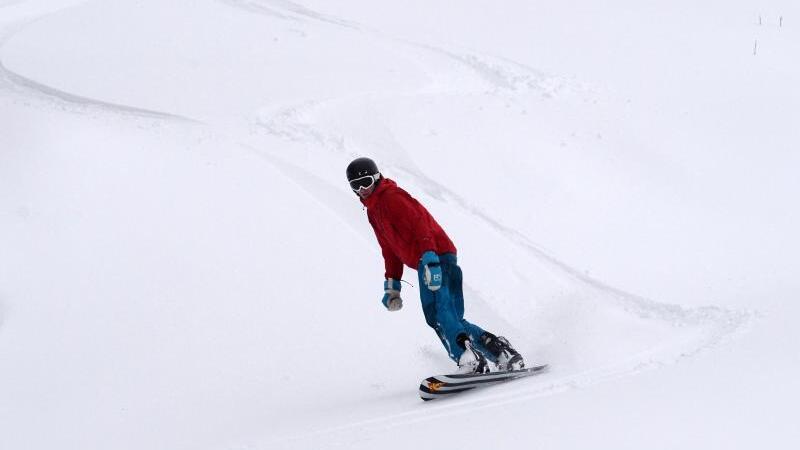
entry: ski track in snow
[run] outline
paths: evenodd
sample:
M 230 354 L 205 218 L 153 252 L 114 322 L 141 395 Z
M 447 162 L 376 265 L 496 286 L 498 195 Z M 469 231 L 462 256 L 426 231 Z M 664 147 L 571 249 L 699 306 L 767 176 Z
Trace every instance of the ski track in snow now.
M 215 0 L 221 3 L 255 13 L 263 14 L 281 19 L 298 21 L 305 20 L 312 20 L 361 31 L 363 27 L 356 23 L 318 12 L 294 2 L 283 0 L 268 0 L 264 1 L 252 0 Z
M 418 42 L 399 37 L 393 37 L 373 28 L 353 21 L 312 10 L 296 3 L 282 0 L 215 0 L 221 3 L 250 12 L 264 14 L 281 19 L 297 21 L 313 21 L 340 27 L 370 35 L 375 38 L 393 42 L 427 52 L 456 62 L 485 81 L 491 90 L 500 90 L 517 91 L 525 89 L 539 91 L 546 97 L 553 96 L 559 91 L 567 88 L 567 83 L 558 77 L 548 77 L 538 71 L 523 64 L 503 58 L 458 51 L 441 46 Z
M 750 312 L 725 310 L 714 306 L 692 309 L 656 302 L 616 289 L 590 277 L 546 252 L 523 233 L 498 221 L 456 193 L 425 174 L 402 147 L 387 134 L 381 138 L 393 143 L 400 162 L 390 167 L 405 174 L 430 196 L 467 213 L 525 251 L 533 260 L 542 261 L 571 280 L 589 289 L 605 293 L 627 312 L 643 318 L 655 318 L 677 325 L 692 325 L 709 328 L 703 336 L 677 348 L 657 349 L 633 356 L 628 360 L 578 373 L 561 373 L 554 367 L 548 375 L 454 398 L 370 419 L 313 431 L 302 436 L 276 439 L 270 443 L 287 443 L 360 428 L 387 429 L 464 413 L 465 407 L 476 408 L 496 407 L 628 375 L 679 361 L 683 358 L 711 348 L 742 331 L 755 315 Z M 315 11 L 291 1 L 215 0 L 221 3 L 253 13 L 296 22 L 313 21 L 395 42 L 412 49 L 452 61 L 485 83 L 481 90 L 456 92 L 445 90 L 385 95 L 365 94 L 341 98 L 308 101 L 284 107 L 256 118 L 255 123 L 265 134 L 343 154 L 353 155 L 359 152 L 347 144 L 347 135 L 329 132 L 313 116 L 324 108 L 333 110 L 356 103 L 419 95 L 483 94 L 512 96 L 521 92 L 535 92 L 544 97 L 554 97 L 560 93 L 581 89 L 557 77 L 548 77 L 525 65 L 504 59 L 456 51 L 439 46 L 391 37 L 358 23 Z M 201 122 L 187 117 L 79 96 L 45 85 L 7 68 L 0 59 L 0 89 L 19 93 L 27 99 L 34 99 L 77 111 L 93 111 L 130 117 L 197 123 Z M 205 123 L 219 136 L 261 156 L 328 208 L 352 229 L 350 219 L 332 205 L 342 204 L 320 199 L 327 191 L 338 200 L 340 192 L 315 175 L 284 160 L 281 156 L 252 146 Z M 33 22 L 63 10 L 59 9 L 0 26 L 0 48 L 17 32 Z M 0 301 L 0 327 L 3 323 L 4 309 Z
M 68 93 L 25 77 L 10 70 L 0 60 L 0 81 L 4 80 L 13 84 L 17 87 L 38 95 L 43 98 L 72 105 L 81 110 L 97 110 L 101 112 L 155 119 L 174 120 L 189 122 L 200 123 L 199 121 L 178 115 L 140 108 L 133 106 L 112 103 Z
M 158 119 L 194 123 L 201 123 L 194 119 L 166 112 L 151 110 L 129 105 L 119 104 L 69 93 L 51 86 L 46 85 L 9 69 L 0 58 L 0 88 L 12 89 L 21 93 L 28 99 L 33 98 L 54 103 L 77 112 L 90 111 L 151 119 Z M 68 4 L 54 10 L 33 14 L 32 18 L 26 15 L 15 21 L 11 21 L 4 25 L 0 22 L 0 50 L 14 35 L 33 23 L 82 4 Z
M 556 367 L 541 375 L 486 389 L 463 393 L 456 397 L 423 403 L 404 411 L 374 417 L 337 426 L 314 430 L 299 435 L 279 437 L 262 444 L 256 444 L 252 448 L 282 448 L 296 444 L 302 448 L 307 448 L 306 443 L 321 439 L 329 442 L 331 436 L 342 434 L 351 434 L 355 431 L 367 436 L 375 436 L 392 429 L 467 414 L 471 414 L 480 409 L 491 409 L 585 387 L 676 363 L 682 359 L 710 349 L 741 332 L 751 323 L 752 314 L 744 312 L 737 313 L 715 308 L 702 308 L 712 314 L 708 318 L 715 327 L 710 333 L 690 348 L 675 349 L 672 356 L 665 357 L 659 349 L 635 355 L 628 361 L 590 369 L 575 373 L 560 374 Z M 689 315 L 697 315 L 690 310 Z

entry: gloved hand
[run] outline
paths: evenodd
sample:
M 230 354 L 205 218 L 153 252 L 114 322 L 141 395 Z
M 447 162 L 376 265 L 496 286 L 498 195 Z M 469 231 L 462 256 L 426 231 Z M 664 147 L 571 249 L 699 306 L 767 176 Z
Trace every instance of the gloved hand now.
M 385 293 L 382 300 L 383 305 L 390 311 L 399 311 L 402 307 L 402 300 L 400 296 L 401 285 L 400 281 L 389 278 L 385 280 L 384 285 Z
M 440 289 L 442 285 L 443 278 L 438 255 L 432 251 L 426 251 L 422 256 L 420 263 L 421 269 L 424 275 L 424 283 L 429 290 L 436 291 Z

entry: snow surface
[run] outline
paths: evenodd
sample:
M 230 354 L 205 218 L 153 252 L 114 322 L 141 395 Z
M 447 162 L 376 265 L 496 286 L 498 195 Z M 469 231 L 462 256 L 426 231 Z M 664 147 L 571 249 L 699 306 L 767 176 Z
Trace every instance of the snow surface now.
M 618 449 L 799 448 L 796 406 L 800 398 L 800 261 L 800 206 L 800 152 L 800 4 L 790 0 L 645 2 L 416 0 L 402 2 L 245 0 L 0 0 L 0 449 L 156 449 L 491 448 Z M 415 392 L 419 379 L 454 368 L 419 311 L 416 288 L 404 287 L 405 310 L 387 314 L 380 303 L 383 264 L 364 212 L 344 181 L 344 166 L 361 154 L 375 158 L 384 172 L 428 206 L 459 247 L 469 319 L 511 339 L 530 361 L 551 363 L 550 373 L 440 402 L 422 403 Z

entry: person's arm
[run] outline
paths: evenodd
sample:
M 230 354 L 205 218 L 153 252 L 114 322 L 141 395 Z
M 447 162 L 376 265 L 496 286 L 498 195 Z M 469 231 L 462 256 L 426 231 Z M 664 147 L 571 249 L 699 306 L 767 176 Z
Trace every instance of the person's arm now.
M 375 225 L 370 221 L 382 252 L 385 266 L 385 278 L 388 279 L 401 280 L 403 273 L 403 264 L 399 257 L 394 253 L 385 240 L 378 231 Z
M 384 296 L 381 301 L 388 311 L 399 311 L 402 307 L 402 299 L 400 295 L 401 285 L 400 281 L 403 271 L 403 265 L 400 259 L 390 248 L 385 240 L 378 231 L 377 227 L 369 220 L 381 248 L 385 266 Z

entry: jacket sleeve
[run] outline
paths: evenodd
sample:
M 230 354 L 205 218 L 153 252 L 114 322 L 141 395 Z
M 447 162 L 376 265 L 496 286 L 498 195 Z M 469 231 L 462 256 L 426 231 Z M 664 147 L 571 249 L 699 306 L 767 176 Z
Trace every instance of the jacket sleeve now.
M 429 224 L 427 218 L 429 215 L 422 205 L 415 200 L 404 195 L 393 195 L 389 200 L 389 212 L 390 219 L 397 229 L 406 236 L 413 246 L 418 264 L 421 255 L 427 251 L 435 251 L 436 248 L 433 228 Z
M 404 268 L 401 260 L 391 249 L 386 241 L 381 235 L 371 219 L 369 221 L 372 227 L 382 251 L 385 267 L 385 278 L 390 279 L 401 280 Z

